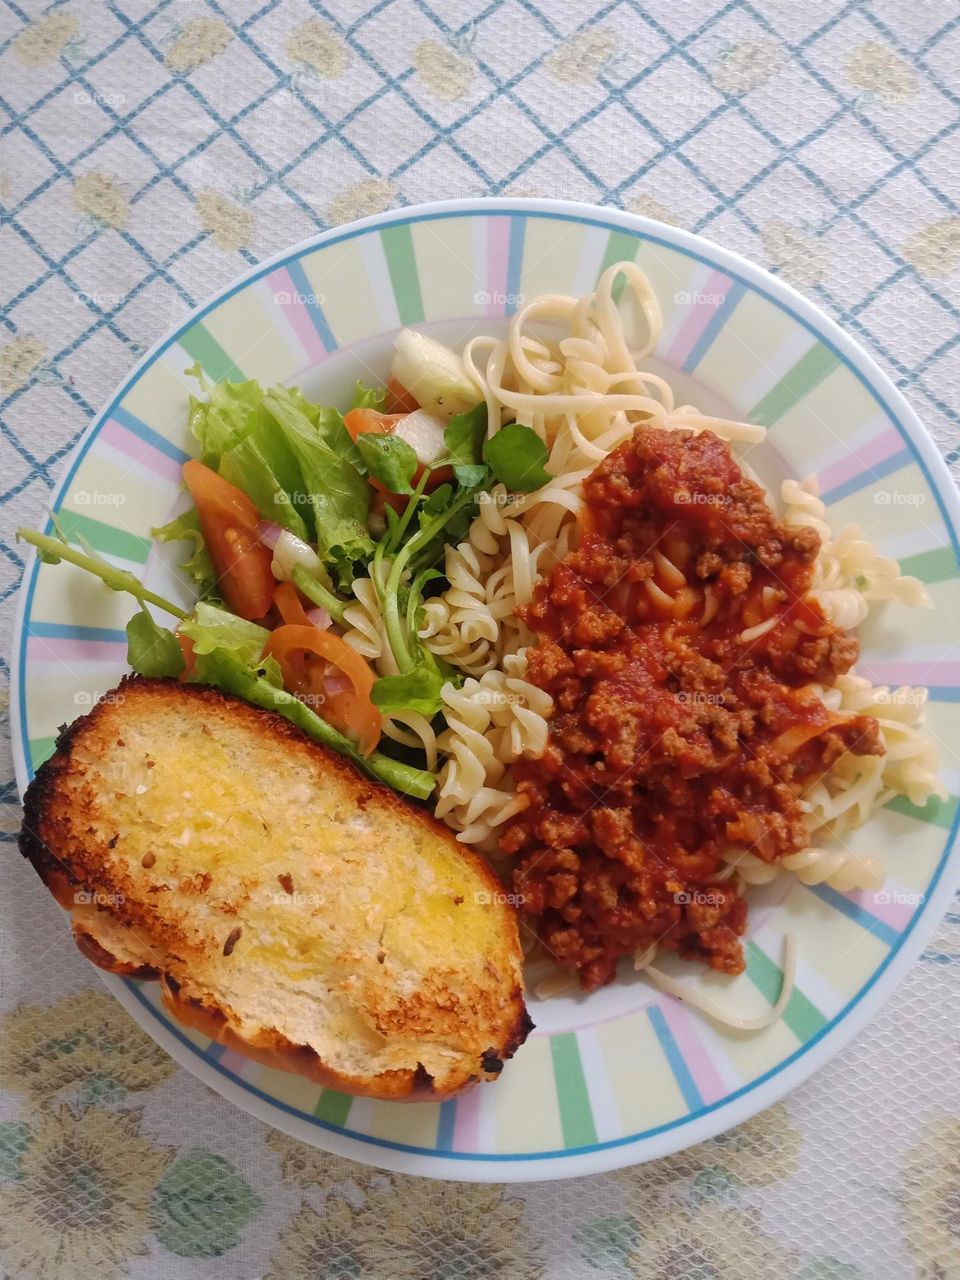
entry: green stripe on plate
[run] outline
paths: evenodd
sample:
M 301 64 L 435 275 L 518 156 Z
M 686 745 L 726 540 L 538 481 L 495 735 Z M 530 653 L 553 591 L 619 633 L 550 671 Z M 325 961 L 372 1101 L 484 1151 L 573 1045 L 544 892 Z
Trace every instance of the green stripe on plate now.
M 29 748 L 31 765 L 35 772 L 54 753 L 56 742 L 56 737 L 47 737 L 33 738 L 29 740 Z
M 75 511 L 63 509 L 58 512 L 58 519 L 68 540 L 74 540 L 79 535 L 86 539 L 95 550 L 144 565 L 148 558 L 152 541 Z
M 387 227 L 381 231 L 381 238 L 401 323 L 407 325 L 419 323 L 425 319 L 410 225 Z
M 928 585 L 950 579 L 957 574 L 957 560 L 951 548 L 941 547 L 922 552 L 905 558 L 900 561 L 901 570 L 905 574 L 916 577 Z
M 615 263 L 624 260 L 633 261 L 635 257 L 640 242 L 637 236 L 621 231 L 615 231 L 610 234 L 599 270 L 598 276 L 602 274 Z M 619 300 L 626 282 L 623 276 L 619 276 L 614 286 L 613 295 L 615 302 Z
M 905 796 L 897 796 L 884 807 L 897 813 L 946 830 L 951 829 L 956 814 L 958 802 L 957 797 L 950 797 L 945 801 L 932 796 L 924 806 L 913 805 Z
M 568 1149 L 596 1143 L 596 1132 L 585 1078 L 575 1032 L 551 1036 L 550 1044 L 564 1144 Z
M 838 366 L 839 358 L 821 343 L 817 342 L 761 400 L 749 415 L 751 422 L 770 427 L 800 401 Z
M 314 1109 L 314 1116 L 328 1123 L 341 1126 L 345 1123 L 353 1100 L 351 1096 L 342 1093 L 331 1089 L 324 1089 L 321 1094 Z
M 179 344 L 194 360 L 199 362 L 205 372 L 213 381 L 241 382 L 245 380 L 245 376 L 224 349 L 202 323 L 196 323 L 183 335 L 178 339 Z
M 779 997 L 783 979 L 783 971 L 751 940 L 746 947 L 746 974 L 772 1006 Z M 828 1020 L 796 986 L 783 1013 L 783 1020 L 800 1042 L 804 1043 L 824 1027 Z

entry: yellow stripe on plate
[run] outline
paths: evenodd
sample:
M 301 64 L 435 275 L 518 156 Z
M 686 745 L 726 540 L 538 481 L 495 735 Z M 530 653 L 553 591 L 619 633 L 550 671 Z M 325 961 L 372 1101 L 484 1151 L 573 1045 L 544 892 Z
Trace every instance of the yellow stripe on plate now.
M 289 341 L 282 326 L 277 324 L 278 315 L 253 288 L 247 288 L 222 303 L 205 317 L 203 323 L 207 331 L 248 379 L 256 379 L 267 385 L 283 382 L 296 372 L 301 356 L 298 344 Z
M 645 1010 L 601 1025 L 597 1028 L 597 1036 L 624 1132 L 635 1133 L 667 1122 L 689 1112 L 684 1098 Z
M 562 1149 L 565 1145 L 554 1081 L 553 1064 L 549 1037 L 543 1036 L 529 1040 L 503 1073 L 492 1092 L 497 1152 L 524 1152 Z

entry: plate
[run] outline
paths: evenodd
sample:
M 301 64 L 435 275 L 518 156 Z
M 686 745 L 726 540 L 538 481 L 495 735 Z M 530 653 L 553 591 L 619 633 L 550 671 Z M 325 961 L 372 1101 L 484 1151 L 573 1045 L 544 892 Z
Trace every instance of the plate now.
M 409 324 L 448 340 L 503 327 L 522 300 L 544 292 L 585 293 L 609 263 L 625 258 L 637 260 L 655 284 L 664 312 L 664 333 L 656 355 L 686 399 L 767 425 L 768 441 L 750 458 L 768 481 L 818 471 L 833 525 L 858 522 L 879 547 L 928 583 L 934 611 L 885 606 L 863 627 L 861 669 L 877 683 L 930 686 L 929 729 L 943 743 L 956 746 L 960 663 L 948 660 L 960 611 L 957 496 L 941 457 L 906 402 L 876 365 L 841 330 L 780 280 L 701 238 L 622 212 L 552 201 L 497 199 L 411 207 L 329 231 L 257 267 L 203 306 L 147 354 L 82 438 L 52 502 L 65 528 L 169 595 L 177 590 L 171 559 L 151 547 L 150 530 L 182 505 L 178 469 L 188 453 L 186 368 L 198 360 L 210 378 L 300 384 L 311 398 L 342 404 L 357 377 L 383 378 L 394 332 Z M 784 929 L 797 934 L 800 954 L 796 988 L 781 1022 L 757 1034 L 723 1031 L 631 975 L 588 998 L 562 997 L 530 1004 L 537 1029 L 498 1082 L 441 1105 L 405 1105 L 352 1098 L 247 1060 L 170 1021 L 153 986 L 104 977 L 113 994 L 160 1045 L 214 1089 L 257 1117 L 319 1147 L 393 1170 L 461 1180 L 514 1181 L 578 1176 L 663 1156 L 740 1123 L 792 1089 L 841 1048 L 897 985 L 946 908 L 959 876 L 952 850 L 958 809 L 954 799 L 919 810 L 897 799 L 858 832 L 854 847 L 886 854 L 890 878 L 880 894 L 847 893 L 786 882 L 753 895 L 745 973 L 735 980 L 688 970 L 683 975 L 740 1013 L 756 1014 L 777 996 Z M 84 710 L 124 672 L 127 599 L 97 590 L 80 571 L 30 561 L 21 594 L 16 643 L 14 747 L 21 791 L 52 747 L 58 727 Z

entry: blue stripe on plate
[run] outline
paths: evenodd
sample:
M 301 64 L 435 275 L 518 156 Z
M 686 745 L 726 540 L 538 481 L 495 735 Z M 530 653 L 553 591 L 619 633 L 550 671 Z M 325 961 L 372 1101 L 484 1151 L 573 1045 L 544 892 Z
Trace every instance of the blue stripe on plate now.
M 727 322 L 730 316 L 746 292 L 745 284 L 732 281 L 726 292 L 723 303 L 719 306 L 704 329 L 682 366 L 685 372 L 692 373 L 696 368 Z
M 856 923 L 891 948 L 899 942 L 900 933 L 885 922 L 879 919 L 859 904 L 826 885 L 809 886 L 810 891 L 822 901 Z
M 108 415 L 111 419 L 156 450 L 182 465 L 190 456 L 170 441 L 151 428 L 124 408 L 118 406 Z
M 661 1010 L 655 1004 L 647 1010 L 649 1019 L 673 1074 L 690 1111 L 697 1111 L 703 1107 L 704 1101 L 681 1052 L 668 1026 Z

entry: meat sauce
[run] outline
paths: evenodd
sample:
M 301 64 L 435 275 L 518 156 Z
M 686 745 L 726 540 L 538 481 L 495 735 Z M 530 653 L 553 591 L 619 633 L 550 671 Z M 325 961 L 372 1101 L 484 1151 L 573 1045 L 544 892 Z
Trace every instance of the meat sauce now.
M 799 794 L 844 753 L 880 754 L 879 726 L 869 717 L 839 718 L 805 685 L 828 684 L 854 664 L 857 642 L 830 624 L 809 592 L 819 539 L 814 529 L 785 527 L 768 507 L 764 491 L 741 473 L 726 444 L 714 435 L 639 429 L 586 479 L 580 545 L 539 585 L 523 616 L 538 639 L 528 651 L 529 679 L 555 700 L 547 749 L 542 759 L 518 761 L 514 773 L 527 807 L 507 825 L 500 846 L 514 857 L 513 886 L 540 939 L 563 965 L 575 967 L 587 991 L 612 980 L 618 959 L 657 944 L 731 974 L 742 971 L 746 906 L 735 880 L 718 881 L 724 851 L 743 849 L 770 863 L 809 844 Z

